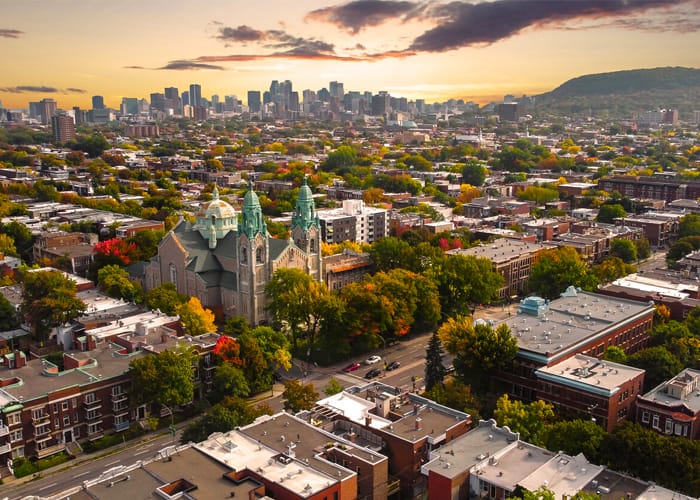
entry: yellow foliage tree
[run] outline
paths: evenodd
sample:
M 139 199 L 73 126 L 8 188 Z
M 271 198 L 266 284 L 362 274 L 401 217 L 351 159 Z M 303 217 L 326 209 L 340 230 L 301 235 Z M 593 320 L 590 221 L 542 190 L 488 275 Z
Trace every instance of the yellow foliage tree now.
M 180 323 L 184 330 L 189 334 L 195 336 L 218 331 L 214 322 L 215 318 L 214 313 L 209 309 L 203 307 L 199 299 L 195 297 L 191 297 L 188 302 L 181 305 L 177 308 L 177 313 L 180 318 Z

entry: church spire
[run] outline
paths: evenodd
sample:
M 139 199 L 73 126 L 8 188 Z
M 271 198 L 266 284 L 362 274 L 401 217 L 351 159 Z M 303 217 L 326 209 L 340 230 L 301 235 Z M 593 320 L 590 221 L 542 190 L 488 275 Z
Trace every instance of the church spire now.
M 258 196 L 253 189 L 252 182 L 249 181 L 249 188 L 244 197 L 242 208 L 242 232 L 251 240 L 259 234 L 267 235 L 267 230 Z
M 319 227 L 319 220 L 315 210 L 315 205 L 311 190 L 308 185 L 306 176 L 302 179 L 302 184 L 299 191 L 294 215 L 292 217 L 291 229 L 298 227 L 303 231 L 307 231 L 313 226 Z

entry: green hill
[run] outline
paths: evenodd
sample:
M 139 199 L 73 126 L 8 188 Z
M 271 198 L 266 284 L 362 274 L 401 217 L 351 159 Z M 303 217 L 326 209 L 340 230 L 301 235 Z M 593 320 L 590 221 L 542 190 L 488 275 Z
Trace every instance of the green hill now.
M 581 76 L 568 81 L 552 91 L 535 97 L 537 111 L 571 115 L 582 114 L 613 118 L 632 118 L 635 114 L 653 109 L 664 108 L 680 109 L 682 119 L 688 118 L 694 109 L 700 109 L 700 69 L 677 67 L 666 67 L 662 68 L 630 70 Z

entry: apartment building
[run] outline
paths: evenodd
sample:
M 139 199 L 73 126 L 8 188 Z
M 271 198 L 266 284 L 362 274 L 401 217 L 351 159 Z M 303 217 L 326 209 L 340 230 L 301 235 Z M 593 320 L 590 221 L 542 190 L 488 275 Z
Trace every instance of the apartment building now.
M 343 241 L 354 241 L 360 243 L 372 243 L 388 235 L 387 209 L 366 206 L 362 200 L 343 200 L 342 208 L 321 211 L 317 212 L 320 223 L 322 241 L 329 243 L 339 243 Z

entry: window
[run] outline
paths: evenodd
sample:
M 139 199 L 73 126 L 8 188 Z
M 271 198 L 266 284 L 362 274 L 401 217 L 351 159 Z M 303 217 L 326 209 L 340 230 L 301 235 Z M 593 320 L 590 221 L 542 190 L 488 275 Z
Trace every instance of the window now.
M 652 427 L 658 429 L 659 427 L 659 416 L 654 414 L 652 422 Z
M 69 426 L 70 424 L 70 416 L 66 415 L 63 418 L 63 425 L 65 426 Z
M 256 263 L 260 264 L 264 262 L 263 257 L 263 249 L 261 248 L 257 248 L 256 251 Z
M 177 285 L 177 269 L 174 263 L 170 263 L 169 267 L 170 277 L 170 282 Z
M 242 264 L 247 264 L 247 259 L 248 261 L 247 254 L 247 248 L 242 248 L 241 251 L 241 255 L 240 259 Z
M 670 434 L 672 433 L 673 425 L 673 421 L 669 418 L 667 418 L 665 424 L 665 432 L 666 434 Z
M 85 396 L 85 402 L 88 404 L 94 403 L 96 399 L 95 395 L 94 393 L 90 393 Z
M 121 386 L 116 386 L 112 387 L 112 396 L 117 396 L 121 394 L 122 393 L 122 389 Z
M 678 436 L 681 436 L 682 434 L 682 429 L 684 427 L 680 424 L 676 423 L 674 426 L 674 434 Z
M 52 406 L 52 412 L 54 413 L 58 413 L 58 403 L 53 403 Z
M 21 423 L 21 412 L 17 412 L 7 415 L 7 424 L 11 426 L 11 425 L 15 425 Z
M 77 408 L 78 404 L 78 399 L 74 397 L 74 398 L 71 399 L 71 403 L 73 408 Z
M 21 457 L 24 457 L 24 447 L 22 446 L 15 448 L 12 449 L 12 457 L 13 459 Z
M 69 409 L 69 402 L 66 400 L 62 402 L 62 410 L 66 411 L 67 410 Z
M 10 442 L 14 442 L 22 440 L 23 436 L 22 430 L 20 429 L 21 430 L 17 430 L 10 433 Z
M 79 421 L 79 417 L 77 412 L 75 413 L 74 413 L 73 417 L 73 421 L 74 423 L 78 423 Z
M 645 410 L 642 414 L 642 418 L 641 419 L 643 423 L 649 423 L 649 413 L 646 411 Z
M 73 430 L 74 438 L 75 439 L 77 440 L 80 436 L 80 429 L 79 427 L 75 427 Z

